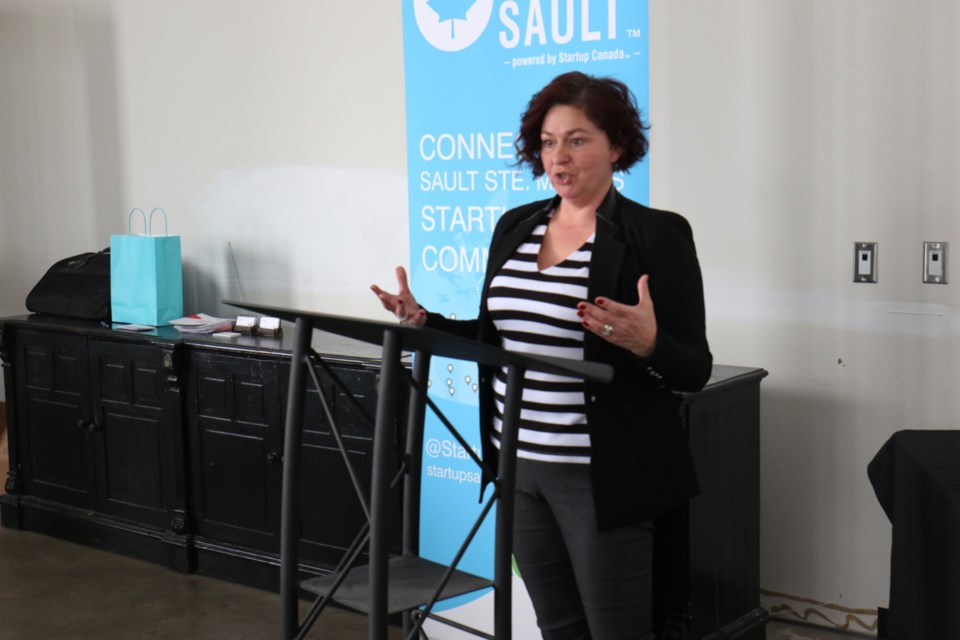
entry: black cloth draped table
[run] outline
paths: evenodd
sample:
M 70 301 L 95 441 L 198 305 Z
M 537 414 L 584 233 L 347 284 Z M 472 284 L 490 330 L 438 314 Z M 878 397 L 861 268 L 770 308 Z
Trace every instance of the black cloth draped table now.
M 882 447 L 868 466 L 868 475 L 881 505 L 892 524 L 891 578 L 889 608 L 885 625 L 887 637 L 896 640 L 960 640 L 960 431 L 905 430 L 895 433 Z

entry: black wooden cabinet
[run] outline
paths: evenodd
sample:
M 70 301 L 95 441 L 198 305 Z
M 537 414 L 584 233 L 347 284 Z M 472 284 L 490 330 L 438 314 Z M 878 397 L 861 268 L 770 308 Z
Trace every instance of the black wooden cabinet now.
M 93 334 L 35 322 L 16 327 L 3 323 L 2 352 L 6 374 L 10 429 L 10 472 L 0 506 L 4 525 L 32 529 L 134 554 L 186 571 L 189 567 L 186 510 L 178 380 L 174 370 L 179 344 L 168 340 L 132 340 L 102 332 Z
M 760 382 L 768 373 L 761 369 L 715 365 L 710 381 L 700 393 L 680 394 L 682 420 L 695 462 L 701 491 L 688 504 L 664 514 L 656 519 L 654 572 L 657 637 L 666 640 L 763 640 L 765 623 L 769 615 L 759 602 L 760 452 Z
M 278 577 L 283 434 L 290 350 L 285 340 L 246 337 L 228 342 L 207 336 L 182 336 L 170 327 L 143 334 L 117 332 L 94 323 L 30 316 L 0 320 L 0 358 L 4 367 L 10 435 L 10 470 L 0 507 L 3 526 L 34 530 L 154 561 L 182 571 L 193 571 L 265 588 L 276 588 Z M 318 392 L 311 386 L 306 398 L 303 424 L 301 550 L 305 573 L 324 573 L 335 566 L 366 520 Z M 320 387 L 363 493 L 369 495 L 373 427 L 379 367 L 378 349 L 324 334 L 329 369 L 319 371 Z M 400 513 L 398 493 L 393 529 L 399 550 Z

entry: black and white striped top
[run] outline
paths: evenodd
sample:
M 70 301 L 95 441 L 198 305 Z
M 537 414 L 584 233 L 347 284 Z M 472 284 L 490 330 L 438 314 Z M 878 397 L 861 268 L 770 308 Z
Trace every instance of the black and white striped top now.
M 547 224 L 540 224 L 492 279 L 486 304 L 500 335 L 504 349 L 526 353 L 583 360 L 584 333 L 576 304 L 586 299 L 589 268 L 594 239 L 594 234 L 576 251 L 559 264 L 540 271 L 537 266 L 537 259 Z M 531 371 L 526 371 L 522 396 L 518 457 L 542 461 L 585 464 L 590 462 L 590 440 L 585 412 L 583 381 L 574 378 Z M 495 402 L 493 441 L 499 447 L 506 382 L 506 368 L 497 372 L 493 386 Z

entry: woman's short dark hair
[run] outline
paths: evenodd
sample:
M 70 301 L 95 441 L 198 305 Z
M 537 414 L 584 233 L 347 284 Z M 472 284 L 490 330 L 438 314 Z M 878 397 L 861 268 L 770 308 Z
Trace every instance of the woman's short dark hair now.
M 605 132 L 612 145 L 622 149 L 622 154 L 613 167 L 614 171 L 627 171 L 647 154 L 648 144 L 640 114 L 633 94 L 624 83 L 609 77 L 597 77 L 578 72 L 569 72 L 558 76 L 532 97 L 521 119 L 520 131 L 515 144 L 517 152 L 518 164 L 529 164 L 534 176 L 539 177 L 545 172 L 540 154 L 542 124 L 547 113 L 553 106 L 564 105 L 580 108 L 592 123 Z

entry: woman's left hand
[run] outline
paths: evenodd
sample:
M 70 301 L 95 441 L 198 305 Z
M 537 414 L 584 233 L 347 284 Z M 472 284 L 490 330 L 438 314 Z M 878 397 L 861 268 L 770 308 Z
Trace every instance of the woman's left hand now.
M 594 303 L 584 302 L 578 303 L 578 314 L 581 318 L 584 328 L 594 333 L 609 342 L 628 350 L 639 357 L 648 357 L 653 351 L 656 343 L 657 327 L 653 302 L 650 296 L 648 285 L 649 275 L 642 275 L 638 281 L 639 302 L 635 305 L 627 305 L 602 297 L 597 298 Z

